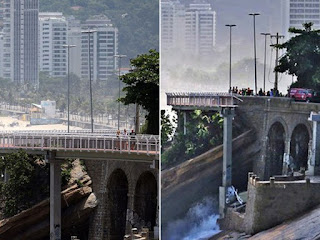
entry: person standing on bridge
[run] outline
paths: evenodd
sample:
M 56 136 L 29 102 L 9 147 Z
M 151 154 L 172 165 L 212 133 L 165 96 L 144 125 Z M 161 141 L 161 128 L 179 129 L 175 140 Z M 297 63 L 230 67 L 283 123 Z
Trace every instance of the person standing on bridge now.
M 130 149 L 133 150 L 134 150 L 135 146 L 135 142 L 134 142 L 136 134 L 136 132 L 132 129 L 130 133 L 130 139 L 131 143 L 130 146 L 131 144 Z
M 127 139 L 128 134 L 126 129 L 125 128 L 122 134 L 123 138 L 122 143 L 122 149 L 127 149 L 128 143 L 128 137 Z

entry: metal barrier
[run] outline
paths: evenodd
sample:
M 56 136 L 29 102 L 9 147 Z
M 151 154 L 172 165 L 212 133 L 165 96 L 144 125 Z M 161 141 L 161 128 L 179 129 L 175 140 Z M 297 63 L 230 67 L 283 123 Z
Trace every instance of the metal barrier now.
M 197 93 L 187 92 L 184 92 L 180 93 L 166 93 L 167 95 L 167 104 L 173 106 L 204 107 L 216 107 L 231 106 L 235 106 L 235 102 L 234 99 L 236 99 L 242 101 L 238 97 L 233 94 L 225 93 L 219 93 L 201 92 Z
M 123 136 L 96 134 L 76 134 L 68 133 L 54 134 L 23 132 L 4 132 L 0 133 L 0 149 L 15 149 L 38 150 L 72 151 L 105 152 L 135 153 L 140 154 L 155 155 L 159 154 L 159 137 L 154 135 Z

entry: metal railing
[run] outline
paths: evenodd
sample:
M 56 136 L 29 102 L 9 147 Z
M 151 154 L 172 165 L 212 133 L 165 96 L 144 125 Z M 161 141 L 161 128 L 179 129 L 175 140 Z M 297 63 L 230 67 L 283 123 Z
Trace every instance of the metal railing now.
M 159 154 L 159 137 L 155 135 L 120 136 L 94 133 L 96 134 L 88 134 L 58 133 L 38 132 L 18 131 L 13 132 L 0 132 L 0 149 L 17 149 L 50 151 L 54 150 L 59 151 L 72 151 L 103 152 L 110 152 L 131 153 L 151 155 L 155 155 Z
M 207 107 L 218 107 L 229 106 L 233 106 L 237 105 L 234 103 L 236 103 L 234 99 L 241 100 L 233 94 L 227 93 L 217 93 L 201 92 L 197 93 L 187 92 L 181 93 L 166 93 L 167 95 L 167 104 L 172 106 L 176 106 Z

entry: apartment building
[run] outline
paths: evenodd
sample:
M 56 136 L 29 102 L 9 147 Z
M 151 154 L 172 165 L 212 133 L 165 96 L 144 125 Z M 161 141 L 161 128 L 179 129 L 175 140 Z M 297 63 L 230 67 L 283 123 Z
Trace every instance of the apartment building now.
M 82 33 L 81 38 L 81 77 L 89 79 L 89 35 L 90 37 L 90 59 L 92 68 L 91 71 L 93 81 L 106 81 L 110 76 L 115 74 L 115 71 L 117 67 L 116 60 L 114 55 L 118 54 L 118 29 L 114 27 L 109 18 L 104 15 L 98 15 L 100 16 L 95 16 L 85 21 L 85 23 L 80 26 L 83 31 L 90 30 L 95 30 L 93 34 Z
M 287 32 L 290 27 L 302 28 L 302 24 L 308 22 L 314 22 L 313 28 L 320 29 L 320 0 L 283 0 L 282 3 L 282 10 L 283 32 L 286 33 L 286 39 L 293 36 Z
M 65 18 L 62 13 L 48 12 L 39 13 L 40 36 L 39 59 L 39 65 L 40 71 L 48 72 L 50 76 L 57 77 L 62 77 L 67 75 L 67 50 L 62 46 L 68 44 L 67 38 L 68 36 L 68 27 L 67 22 Z
M 39 0 L 5 0 L 4 5 L 3 28 L 3 46 L 4 44 L 3 53 L 3 76 L 17 83 L 24 84 L 30 84 L 38 88 L 39 80 L 39 65 L 38 61 L 39 41 L 39 21 L 38 17 L 39 11 Z

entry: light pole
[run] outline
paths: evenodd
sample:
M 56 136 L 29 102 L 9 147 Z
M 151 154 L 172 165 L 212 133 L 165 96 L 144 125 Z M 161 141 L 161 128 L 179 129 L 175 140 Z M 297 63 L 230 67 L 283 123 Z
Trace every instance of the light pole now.
M 76 45 L 63 45 L 64 48 L 67 48 L 67 55 L 68 61 L 67 65 L 68 71 L 67 75 L 68 73 L 67 82 L 68 82 L 67 87 L 67 108 L 68 122 L 68 126 L 67 130 L 69 134 L 70 130 L 70 73 L 69 75 L 70 71 L 70 53 L 69 55 L 70 48 L 76 47 Z
M 255 94 L 257 94 L 257 73 L 256 58 L 256 35 L 255 31 L 256 33 L 255 28 L 255 17 L 261 14 L 257 13 L 251 13 L 248 15 L 253 16 L 253 20 L 254 36 L 254 58 L 255 74 Z
M 267 40 L 267 36 L 271 35 L 269 34 L 271 33 L 261 33 L 261 36 L 262 34 L 265 38 L 265 45 L 264 60 L 264 79 L 263 90 L 265 94 L 265 90 L 266 76 L 266 48 L 267 50 L 266 46 Z
M 230 61 L 229 76 L 229 91 L 231 94 L 231 62 L 232 64 L 231 59 L 231 53 L 232 47 L 231 49 L 232 44 L 231 46 L 232 40 L 231 42 L 232 38 L 232 27 L 234 27 L 237 25 L 233 24 L 226 24 L 228 25 L 224 25 L 230 28 Z
M 118 66 L 119 72 L 118 70 L 119 84 L 119 100 L 120 98 L 120 85 L 121 81 L 120 79 L 121 71 L 120 73 L 121 69 L 120 71 L 121 67 L 121 59 L 127 57 L 126 55 L 114 55 L 114 57 L 118 58 L 119 63 Z M 118 130 L 120 130 L 120 100 L 118 103 Z
M 89 57 L 88 55 L 89 61 L 88 59 L 89 71 L 89 83 L 90 99 L 90 103 L 91 121 L 91 131 L 93 134 L 93 112 L 92 95 L 92 89 L 91 72 L 91 34 L 92 34 L 97 31 L 95 30 L 85 30 L 80 32 L 83 33 L 88 34 L 88 41 L 89 47 L 88 45 L 89 53 Z

